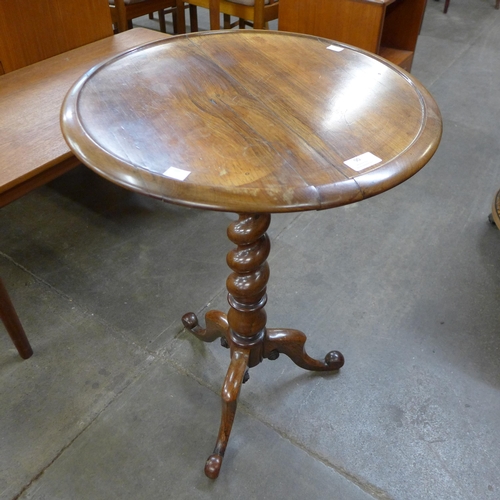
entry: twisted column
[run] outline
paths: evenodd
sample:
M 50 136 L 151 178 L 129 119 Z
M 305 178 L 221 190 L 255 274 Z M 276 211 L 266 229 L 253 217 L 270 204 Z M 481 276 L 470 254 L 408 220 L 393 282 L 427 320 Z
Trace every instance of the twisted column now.
M 233 272 L 229 276 L 226 283 L 230 308 L 227 316 L 232 345 L 250 350 L 249 367 L 256 366 L 262 359 L 262 344 L 264 337 L 267 316 L 264 307 L 267 301 L 266 287 L 269 277 L 269 267 L 266 261 L 270 251 L 270 242 L 266 232 L 270 223 L 270 214 L 240 214 L 238 220 L 230 224 L 228 231 L 228 239 L 238 246 L 227 253 L 227 263 Z

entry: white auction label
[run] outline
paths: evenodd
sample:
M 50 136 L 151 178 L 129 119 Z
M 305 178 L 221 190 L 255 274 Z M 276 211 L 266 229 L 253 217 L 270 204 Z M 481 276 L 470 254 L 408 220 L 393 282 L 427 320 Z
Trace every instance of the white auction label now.
M 179 169 L 175 167 L 170 167 L 162 174 L 164 175 L 170 178 L 183 181 L 187 178 L 187 176 L 192 172 L 181 169 Z
M 337 46 L 333 45 L 329 45 L 331 46 L 325 47 L 329 50 L 331 50 L 337 52 L 343 51 L 345 49 L 342 47 Z
M 356 171 L 361 171 L 382 161 L 381 159 L 369 152 L 367 152 L 360 155 L 345 161 L 344 162 L 347 166 Z

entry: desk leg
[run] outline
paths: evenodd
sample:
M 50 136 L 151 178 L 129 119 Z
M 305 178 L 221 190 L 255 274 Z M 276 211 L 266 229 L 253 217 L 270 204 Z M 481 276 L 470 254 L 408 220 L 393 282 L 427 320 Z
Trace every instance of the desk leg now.
M 23 359 L 27 359 L 32 356 L 33 351 L 22 326 L 5 287 L 0 279 L 0 318 L 4 324 L 19 354 Z
M 304 348 L 307 336 L 298 330 L 286 329 L 266 329 L 267 316 L 264 307 L 267 301 L 266 289 L 269 276 L 269 267 L 266 261 L 270 251 L 270 242 L 266 232 L 270 223 L 270 214 L 240 214 L 238 220 L 231 223 L 228 229 L 228 237 L 237 246 L 227 254 L 227 262 L 232 271 L 226 282 L 230 308 L 227 315 L 218 311 L 210 311 L 205 315 L 206 329 L 200 328 L 195 313 L 187 313 L 182 319 L 184 326 L 198 338 L 206 342 L 212 342 L 219 337 L 221 344 L 231 349 L 231 361 L 222 390 L 222 417 L 216 445 L 213 453 L 206 462 L 205 473 L 211 479 L 218 477 L 234 418 L 241 385 L 248 379 L 248 369 L 257 365 L 265 358 L 272 360 L 277 359 L 280 353 L 286 354 L 296 364 L 304 369 L 318 371 L 335 371 L 344 365 L 343 355 L 337 351 L 330 351 L 323 360 L 316 360 L 308 356 Z

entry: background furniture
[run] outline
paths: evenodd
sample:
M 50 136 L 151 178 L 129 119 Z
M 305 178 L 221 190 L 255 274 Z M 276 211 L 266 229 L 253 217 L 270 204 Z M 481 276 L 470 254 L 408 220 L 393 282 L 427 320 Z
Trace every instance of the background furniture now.
M 247 380 L 248 369 L 256 366 L 264 359 L 275 360 L 282 352 L 303 369 L 318 371 L 338 370 L 345 362 L 341 353 L 332 351 L 319 361 L 308 356 L 304 349 L 306 335 L 298 330 L 266 327 L 269 240 L 267 233 L 271 213 L 325 209 L 356 202 L 383 192 L 403 182 L 423 167 L 436 151 L 441 137 L 441 117 L 435 101 L 421 84 L 378 57 L 316 37 L 273 31 L 240 30 L 202 33 L 166 39 L 115 58 L 86 73 L 73 87 L 63 103 L 61 127 L 70 147 L 87 166 L 117 185 L 169 202 L 206 209 L 236 212 L 240 216 L 230 224 L 227 233 L 234 246 L 225 259 L 232 271 L 227 280 L 229 312 L 210 311 L 205 315 L 206 328 L 201 328 L 194 312 L 183 315 L 183 325 L 202 341 L 211 342 L 220 338 L 224 347 L 229 347 L 231 359 L 221 393 L 222 415 L 216 446 L 205 467 L 207 477 L 217 478 L 234 420 L 241 385 Z
M 445 3 L 443 12 L 446 14 L 448 10 L 450 2 L 450 0 L 445 0 Z M 496 0 L 495 7 L 496 10 L 500 9 L 500 0 Z M 438 1 L 440 0 L 435 0 Z
M 0 207 L 4 206 L 37 187 L 51 180 L 79 164 L 79 160 L 71 153 L 62 136 L 59 123 L 60 108 L 64 97 L 71 84 L 82 74 L 95 64 L 124 50 L 166 36 L 154 31 L 141 29 L 113 36 L 111 19 L 107 0 L 90 0 L 83 3 L 79 0 L 37 1 L 18 0 L 0 2 L 0 68 L 4 76 L 0 76 L 0 133 Z M 0 281 L 0 316 L 22 357 L 30 357 L 32 351 L 4 285 Z
M 137 45 L 161 38 L 166 36 L 155 31 L 140 29 L 114 36 L 109 7 L 107 0 L 42 0 L 35 2 L 28 0 L 0 3 L 0 65 L 6 74 L 0 77 L 0 114 L 2 121 L 0 148 L 0 208 L 31 190 L 49 181 L 79 164 L 67 146 L 60 131 L 59 118 L 60 108 L 65 94 L 71 85 L 78 77 L 95 64 L 106 58 Z
M 0 115 L 2 119 L 2 139 L 0 143 L 0 208 L 37 187 L 46 183 L 79 164 L 79 160 L 73 155 L 62 137 L 59 121 L 60 108 L 67 91 L 75 80 L 94 65 L 109 57 L 138 45 L 169 36 L 152 30 L 138 28 L 116 35 L 111 35 L 101 40 L 61 54 L 6 74 L 0 77 Z M 108 22 L 107 26 L 111 32 L 110 16 L 106 0 L 104 0 Z M 4 35 L 0 30 L 0 40 Z
M 43 0 L 34 2 L 30 0 L 0 2 L 0 76 L 5 74 L 78 47 L 112 35 L 109 13 L 106 12 L 106 3 L 102 0 L 90 0 L 84 3 L 73 1 L 59 1 L 55 7 L 54 2 Z M 19 173 L 29 160 L 29 149 L 22 140 L 23 136 L 16 123 L 21 111 L 23 128 L 29 129 L 33 139 L 37 134 L 43 135 L 45 130 L 26 127 L 28 118 L 37 109 L 43 113 L 44 102 L 34 88 L 28 88 L 34 82 L 28 78 L 23 82 L 18 81 L 12 86 L 13 80 L 3 75 L 0 79 L 0 114 L 3 122 L 0 148 L 6 155 L 0 154 L 0 182 L 13 187 L 12 178 L 17 176 L 16 184 L 24 184 L 25 180 Z M 29 358 L 33 352 L 7 291 L 0 279 L 0 317 L 20 354 L 25 359 Z M 20 104 L 11 93 L 21 94 L 25 85 L 33 94 L 34 98 Z M 4 199 L 0 190 L 0 206 L 9 202 L 15 195 Z M 67 162 L 63 162 L 60 172 L 67 170 Z M 7 173 L 12 182 L 5 182 L 3 175 Z M 35 121 L 31 125 L 39 126 L 41 121 Z M 77 165 L 78 161 L 72 157 L 72 163 Z M 20 105 L 16 110 L 12 105 L 15 103 Z M 37 149 L 36 154 L 42 153 L 42 149 Z M 34 108 L 26 110 L 27 105 Z M 17 147 L 18 157 L 15 153 Z
M 443 12 L 446 14 L 448 10 L 450 2 L 450 0 L 445 0 L 445 3 Z M 500 0 L 497 0 L 497 4 L 500 1 Z M 438 1 L 440 0 L 436 0 L 434 1 Z
M 32 356 L 33 351 L 22 326 L 6 289 L 1 279 L 0 280 L 0 317 L 19 354 L 23 359 L 27 359 Z
M 210 30 L 220 30 L 220 14 L 224 14 L 224 28 L 228 29 L 232 27 L 230 20 L 231 16 L 239 18 L 239 28 L 244 28 L 246 24 L 250 23 L 255 29 L 265 29 L 268 22 L 278 18 L 279 4 L 278 0 L 261 0 L 248 0 L 248 4 L 226 0 L 188 0 L 188 4 L 195 7 L 194 12 L 196 16 L 196 7 L 201 7 L 209 9 L 210 13 Z M 183 8 L 186 2 L 183 0 L 177 0 L 179 33 L 185 33 L 185 22 Z M 193 18 L 192 13 L 191 22 L 191 31 L 197 31 L 197 20 Z
M 104 38 L 113 34 L 107 0 L 87 0 L 83 2 L 72 0 L 16 0 L 0 2 L 0 74 L 7 73 L 53 56 Z
M 280 0 L 280 8 L 278 26 L 279 30 L 311 34 L 347 43 L 378 54 L 410 72 L 417 40 L 426 5 L 426 0 L 382 0 L 378 1 L 368 0 Z
M 132 19 L 158 12 L 160 31 L 166 34 L 165 14 L 172 14 L 174 28 L 174 32 L 176 32 L 177 21 L 176 17 L 176 0 L 109 0 L 109 6 L 113 23 L 117 28 L 117 32 L 122 32 L 132 28 Z

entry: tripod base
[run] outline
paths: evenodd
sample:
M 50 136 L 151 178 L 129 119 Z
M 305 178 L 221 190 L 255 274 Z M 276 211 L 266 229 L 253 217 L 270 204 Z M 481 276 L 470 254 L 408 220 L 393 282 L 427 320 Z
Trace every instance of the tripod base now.
M 219 432 L 213 453 L 208 459 L 205 466 L 205 473 L 209 478 L 214 479 L 218 477 L 234 420 L 237 406 L 237 401 L 242 384 L 248 380 L 249 360 L 256 359 L 260 361 L 264 358 L 274 360 L 278 358 L 280 353 L 287 355 L 295 364 L 304 369 L 315 371 L 334 371 L 340 369 L 344 363 L 344 356 L 338 351 L 330 351 L 323 360 L 317 360 L 310 357 L 306 352 L 304 346 L 307 339 L 306 335 L 299 330 L 287 329 L 265 329 L 263 333 L 253 345 L 247 346 L 240 345 L 238 336 L 231 332 L 226 315 L 219 311 L 212 310 L 205 314 L 206 328 L 200 327 L 195 313 L 188 313 L 182 317 L 182 321 L 185 327 L 198 338 L 206 342 L 212 342 L 220 337 L 222 346 L 230 348 L 231 352 L 231 360 L 221 392 L 222 406 L 222 414 Z

